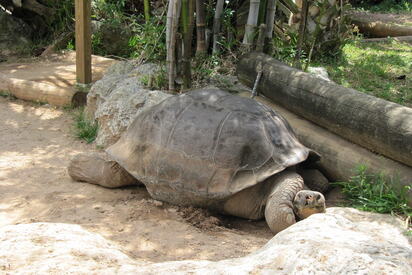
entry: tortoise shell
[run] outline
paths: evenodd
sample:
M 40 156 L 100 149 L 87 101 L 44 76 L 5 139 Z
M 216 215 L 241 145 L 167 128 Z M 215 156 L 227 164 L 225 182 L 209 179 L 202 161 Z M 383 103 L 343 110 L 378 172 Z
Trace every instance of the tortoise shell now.
M 174 192 L 207 199 L 223 199 L 246 188 L 250 187 L 287 168 L 307 160 L 309 155 L 317 154 L 300 144 L 288 122 L 273 110 L 252 99 L 230 94 L 215 88 L 195 90 L 181 95 L 171 97 L 138 115 L 118 142 L 107 149 L 108 154 L 138 180 L 145 184 L 151 194 L 162 189 L 167 193 Z

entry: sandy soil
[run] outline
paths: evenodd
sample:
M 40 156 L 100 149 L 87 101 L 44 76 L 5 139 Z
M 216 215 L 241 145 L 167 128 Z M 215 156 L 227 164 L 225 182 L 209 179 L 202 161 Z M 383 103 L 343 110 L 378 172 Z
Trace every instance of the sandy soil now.
M 78 224 L 90 231 L 98 233 L 122 247 L 125 253 L 134 258 L 156 262 L 169 260 L 200 259 L 218 260 L 226 258 L 243 256 L 258 249 L 268 241 L 272 236 L 264 221 L 254 222 L 230 217 L 210 216 L 207 212 L 195 209 L 182 209 L 153 200 L 149 196 L 144 187 L 134 187 L 111 190 L 85 183 L 73 182 L 67 174 L 66 168 L 71 157 L 80 152 L 93 151 L 95 146 L 86 144 L 73 137 L 71 127 L 72 120 L 68 113 L 60 109 L 0 97 L 0 226 L 11 224 L 39 222 L 56 222 Z

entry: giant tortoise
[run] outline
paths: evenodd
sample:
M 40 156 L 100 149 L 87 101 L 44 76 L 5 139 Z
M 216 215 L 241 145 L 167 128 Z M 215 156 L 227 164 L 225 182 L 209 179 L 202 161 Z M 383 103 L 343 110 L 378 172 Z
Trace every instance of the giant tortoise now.
M 264 217 L 271 230 L 276 233 L 295 223 L 297 218 L 302 219 L 314 213 L 325 212 L 325 199 L 321 193 L 304 189 L 304 181 L 296 171 L 305 171 L 298 167 L 306 166 L 319 158 L 318 154 L 302 145 L 297 139 L 287 121 L 278 114 L 264 105 L 252 99 L 236 96 L 217 89 L 198 89 L 181 95 L 171 97 L 139 114 L 118 141 L 107 149 L 105 157 L 98 154 L 82 154 L 74 158 L 69 166 L 69 174 L 75 180 L 88 182 L 108 187 L 115 187 L 132 184 L 137 180 L 145 185 L 151 196 L 155 199 L 178 205 L 190 205 L 212 209 L 222 213 L 250 219 L 260 219 Z M 324 188 L 328 180 L 323 181 L 312 181 L 319 183 L 317 187 Z

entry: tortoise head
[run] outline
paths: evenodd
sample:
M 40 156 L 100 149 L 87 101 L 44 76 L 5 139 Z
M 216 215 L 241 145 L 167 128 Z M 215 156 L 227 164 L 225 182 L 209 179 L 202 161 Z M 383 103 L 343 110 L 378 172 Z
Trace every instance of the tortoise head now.
M 297 193 L 293 201 L 293 205 L 295 213 L 300 219 L 304 219 L 315 213 L 324 213 L 326 208 L 324 196 L 320 193 L 315 191 L 307 190 L 302 190 Z

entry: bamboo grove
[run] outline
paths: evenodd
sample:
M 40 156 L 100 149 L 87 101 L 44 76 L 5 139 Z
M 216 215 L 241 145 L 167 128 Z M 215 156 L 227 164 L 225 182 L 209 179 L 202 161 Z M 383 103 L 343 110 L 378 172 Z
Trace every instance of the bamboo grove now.
M 243 31 L 239 31 L 243 37 L 235 36 L 239 41 L 238 53 L 244 53 L 251 51 L 263 51 L 270 54 L 274 49 L 273 41 L 274 37 L 288 40 L 286 32 L 295 29 L 297 38 L 297 46 L 294 56 L 295 66 L 301 68 L 308 65 L 313 54 L 320 51 L 325 45 L 329 51 L 334 47 L 339 47 L 340 41 L 345 30 L 343 12 L 346 6 L 346 0 L 248 0 L 244 1 L 238 0 L 243 5 L 237 5 L 238 20 L 242 11 L 238 8 L 243 6 L 245 22 Z M 169 0 L 167 8 L 166 35 L 168 88 L 170 92 L 174 92 L 178 89 L 177 85 L 183 85 L 179 88 L 185 90 L 191 88 L 191 63 L 193 58 L 211 55 L 217 55 L 221 52 L 222 26 L 222 15 L 226 9 L 233 1 L 227 0 Z M 144 13 L 147 21 L 150 17 L 150 5 L 149 0 L 144 0 Z M 213 26 L 208 28 L 207 19 L 213 17 Z M 306 64 L 300 64 L 304 52 L 306 57 Z M 177 84 L 177 79 L 183 80 Z

